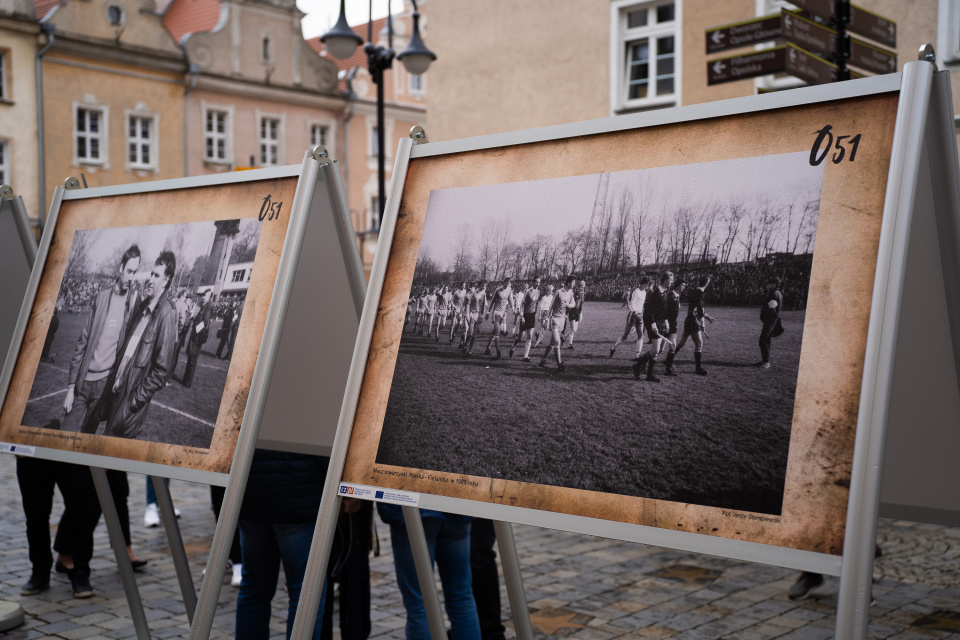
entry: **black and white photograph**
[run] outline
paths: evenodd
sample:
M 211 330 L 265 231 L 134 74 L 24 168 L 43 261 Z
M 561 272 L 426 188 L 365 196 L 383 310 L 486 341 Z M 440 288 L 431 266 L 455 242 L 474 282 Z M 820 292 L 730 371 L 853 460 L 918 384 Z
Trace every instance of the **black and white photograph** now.
M 210 448 L 260 239 L 261 222 L 254 218 L 133 227 L 75 230 L 69 256 L 21 424 L 32 427 L 202 448 Z
M 378 464 L 779 515 L 782 511 L 801 350 L 824 172 L 802 152 L 711 162 L 431 191 L 376 460 Z

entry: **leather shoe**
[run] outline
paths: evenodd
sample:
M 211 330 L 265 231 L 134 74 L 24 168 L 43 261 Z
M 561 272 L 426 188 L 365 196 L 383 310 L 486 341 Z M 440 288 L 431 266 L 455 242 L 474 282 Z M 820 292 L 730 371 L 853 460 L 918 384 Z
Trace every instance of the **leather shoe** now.
M 69 575 L 71 569 L 67 568 L 59 559 L 55 563 L 55 572 L 62 574 Z
M 32 574 L 28 582 L 21 587 L 20 594 L 24 596 L 28 596 L 35 595 L 50 588 L 49 587 L 49 575 Z
M 131 560 L 131 565 L 134 571 L 138 571 L 142 569 L 147 565 L 149 561 L 144 559 Z
M 75 568 L 68 574 L 74 595 L 78 599 L 93 597 L 94 593 L 89 581 L 90 572 L 89 568 Z

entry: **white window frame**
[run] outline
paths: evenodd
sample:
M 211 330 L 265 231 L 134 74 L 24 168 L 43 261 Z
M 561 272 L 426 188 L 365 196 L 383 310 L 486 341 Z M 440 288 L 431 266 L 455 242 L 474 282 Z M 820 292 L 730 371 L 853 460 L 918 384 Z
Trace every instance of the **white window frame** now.
M 938 61 L 942 66 L 953 66 L 960 65 L 960 0 L 939 0 L 938 5 L 937 38 L 937 45 L 936 49 Z
M 204 162 L 214 164 L 233 164 L 233 132 L 234 110 L 232 105 L 227 106 L 202 102 L 202 120 L 203 142 L 202 154 Z M 207 131 L 207 120 L 209 112 L 221 112 L 226 114 L 223 134 Z M 225 158 L 216 158 L 216 141 L 222 138 L 224 142 L 224 148 Z M 213 157 L 207 155 L 207 139 L 211 137 L 214 141 L 213 149 L 214 153 Z
M 124 154 L 126 168 L 131 171 L 149 171 L 154 172 L 158 171 L 159 123 L 159 114 L 127 109 L 124 114 L 124 124 L 125 142 Z M 150 121 L 150 138 L 146 139 L 139 136 L 142 131 L 138 125 L 136 138 L 130 138 L 130 121 L 131 117 Z M 138 161 L 131 161 L 129 155 L 131 142 L 139 146 L 145 144 L 149 144 L 149 162 L 145 163 L 139 161 L 142 148 L 137 149 Z
M 683 0 L 672 0 L 674 7 L 674 19 L 671 23 L 657 24 L 631 29 L 627 29 L 627 13 L 640 8 L 654 8 L 659 5 L 670 4 L 671 0 L 616 0 L 610 4 L 610 110 L 612 115 L 646 109 L 668 107 L 682 104 Z M 674 36 L 674 90 L 673 94 L 631 100 L 627 99 L 628 94 L 627 43 L 644 38 L 653 39 L 668 35 Z M 651 77 L 651 86 L 655 86 L 656 76 L 655 72 Z M 655 71 L 654 65 L 651 65 L 651 71 Z
M 8 67 L 9 57 L 10 53 L 9 49 L 0 49 L 0 102 L 10 102 L 9 72 Z
M 412 74 L 408 73 L 409 81 L 408 79 L 409 94 L 416 96 L 422 96 L 426 95 L 426 73 L 420 74 Z M 414 87 L 415 78 L 419 78 L 419 87 Z
M 73 165 L 78 166 L 94 166 L 109 169 L 109 106 L 77 101 L 72 101 Z M 91 136 L 89 131 L 80 132 L 76 126 L 80 109 L 87 111 L 95 111 L 100 113 L 100 121 L 98 136 Z M 96 137 L 99 141 L 99 158 L 89 158 L 90 141 Z M 79 154 L 79 146 L 77 142 L 82 133 L 86 140 L 87 157 L 81 158 Z
M 370 158 L 377 158 L 379 153 L 378 127 L 377 124 L 373 124 L 368 127 L 368 153 Z
M 256 116 L 256 125 L 257 147 L 256 154 L 257 166 L 261 167 L 278 166 L 284 164 L 284 118 L 282 114 L 261 112 L 257 109 Z M 272 120 L 277 121 L 276 138 L 263 137 L 263 123 L 268 120 Z M 275 147 L 276 155 L 276 162 L 270 162 L 270 155 L 269 151 L 271 146 Z M 263 150 L 267 151 L 265 160 Z M 263 145 L 268 145 L 266 149 L 262 149 Z
M 787 75 L 778 77 L 775 73 L 754 78 L 755 93 L 764 90 L 783 90 L 807 86 L 806 82 L 796 77 Z M 761 17 L 778 13 L 783 9 L 794 10 L 798 8 L 787 0 L 755 0 L 755 13 L 757 17 Z M 776 46 L 778 42 L 771 41 L 753 46 L 755 50 L 762 50 Z
M 0 184 L 12 184 L 11 171 L 12 164 L 10 160 L 11 152 L 11 148 L 10 141 L 6 139 L 0 139 Z
M 308 120 L 307 125 L 307 139 L 310 141 L 311 147 L 321 143 L 329 150 L 333 150 L 335 141 L 334 135 L 335 131 L 335 122 L 327 120 Z M 315 127 L 321 127 L 326 128 L 326 142 L 321 142 L 316 141 L 313 134 Z

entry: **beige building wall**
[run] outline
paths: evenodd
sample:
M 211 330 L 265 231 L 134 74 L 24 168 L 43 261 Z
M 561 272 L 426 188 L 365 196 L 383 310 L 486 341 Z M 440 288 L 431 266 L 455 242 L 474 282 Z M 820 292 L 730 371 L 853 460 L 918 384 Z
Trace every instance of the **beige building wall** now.
M 66 177 L 85 175 L 88 186 L 104 186 L 179 177 L 183 176 L 183 80 L 181 74 L 152 72 L 140 68 L 51 53 L 44 57 L 43 69 L 46 158 L 46 202 L 49 203 L 55 186 L 62 185 Z M 77 108 L 97 109 L 104 113 L 104 152 L 100 162 L 79 160 L 75 127 Z M 149 169 L 132 168 L 128 161 L 127 118 L 131 115 L 154 118 L 154 167 Z
M 24 204 L 31 219 L 39 219 L 39 200 L 37 126 L 37 112 L 35 62 L 38 26 L 27 21 L 6 17 L 0 17 L 0 53 L 3 57 L 5 86 L 5 94 L 0 101 L 0 139 L 8 148 L 8 156 L 5 160 L 7 174 L 4 180 L 12 186 L 16 195 L 22 196 Z
M 507 0 L 488 0 L 482 3 L 441 2 L 431 5 L 431 47 L 440 57 L 431 69 L 429 132 L 432 140 L 445 140 L 605 117 L 624 112 L 612 98 L 621 74 L 616 66 L 625 51 L 617 36 L 618 12 L 665 3 L 661 2 L 631 2 L 627 0 L 530 0 L 520 3 Z M 676 0 L 679 75 L 675 102 L 657 107 L 700 103 L 754 94 L 764 81 L 750 79 L 708 87 L 706 79 L 705 29 L 774 12 L 784 3 L 773 0 Z M 899 65 L 915 60 L 920 44 L 937 42 L 938 0 L 862 0 L 857 4 L 897 21 Z M 752 50 L 748 48 L 714 55 L 708 59 Z

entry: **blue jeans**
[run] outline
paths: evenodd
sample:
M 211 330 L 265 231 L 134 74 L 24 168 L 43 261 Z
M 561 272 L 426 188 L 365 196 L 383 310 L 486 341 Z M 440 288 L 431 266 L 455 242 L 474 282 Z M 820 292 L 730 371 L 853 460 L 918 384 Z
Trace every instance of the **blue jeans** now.
M 452 640 L 480 640 L 481 636 L 477 610 L 472 590 L 472 578 L 470 566 L 470 522 L 451 523 L 439 518 L 424 518 L 423 523 L 431 560 L 438 568 L 443 589 L 445 608 L 450 622 Z M 430 640 L 430 634 L 409 540 L 404 523 L 391 525 L 391 534 L 397 580 L 407 614 L 406 633 L 407 640 Z
M 146 504 L 158 504 L 158 500 L 155 488 L 152 481 L 152 476 L 148 475 L 146 477 Z M 170 478 L 164 478 L 164 482 L 168 488 L 169 486 Z
M 275 524 L 239 520 L 239 527 L 242 556 L 242 580 L 239 590 L 236 612 L 236 640 L 266 640 L 270 637 L 271 602 L 276 590 L 281 562 L 285 573 L 289 601 L 286 636 L 289 640 L 295 617 L 313 535 L 315 523 Z M 321 584 L 321 599 L 312 636 L 313 640 L 319 640 L 321 634 L 324 605 L 324 588 Z

